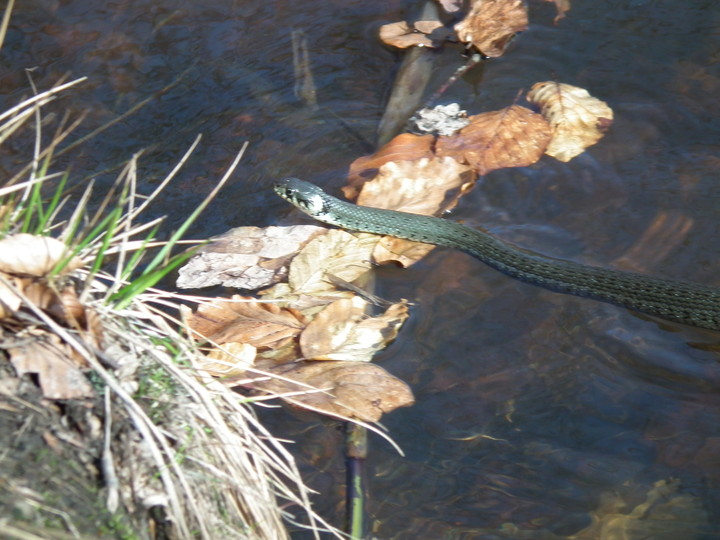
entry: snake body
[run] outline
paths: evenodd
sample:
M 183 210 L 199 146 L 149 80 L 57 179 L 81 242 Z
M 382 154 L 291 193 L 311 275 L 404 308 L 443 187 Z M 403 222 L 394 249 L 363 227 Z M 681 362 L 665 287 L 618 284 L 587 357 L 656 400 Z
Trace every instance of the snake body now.
M 445 219 L 402 212 L 354 205 L 340 200 L 327 194 L 317 186 L 295 178 L 287 178 L 276 183 L 274 189 L 277 194 L 317 220 L 346 229 L 392 236 L 462 250 L 499 271 L 518 280 L 557 292 L 596 300 L 620 306 L 678 323 L 707 329 L 720 330 L 720 288 L 687 282 L 659 278 L 641 274 L 598 267 L 552 258 L 526 250 L 502 241 L 484 232 Z

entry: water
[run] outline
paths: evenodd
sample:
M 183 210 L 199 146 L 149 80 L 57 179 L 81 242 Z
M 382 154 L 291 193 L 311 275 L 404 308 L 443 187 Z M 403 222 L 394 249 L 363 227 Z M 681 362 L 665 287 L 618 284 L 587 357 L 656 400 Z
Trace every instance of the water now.
M 418 404 L 387 416 L 382 422 L 407 455 L 399 457 L 386 443 L 374 438 L 368 463 L 371 529 L 378 538 L 565 538 L 607 516 L 626 533 L 662 518 L 668 537 L 653 531 L 651 538 L 720 538 L 720 404 L 717 335 L 679 328 L 592 301 L 549 293 L 511 280 L 460 253 L 438 250 L 411 270 L 381 269 L 379 293 L 389 298 L 410 298 L 415 304 L 403 335 L 377 361 L 413 386 Z M 335 186 L 345 167 L 365 150 L 357 135 L 372 142 L 397 57 L 372 40 L 377 25 L 400 18 L 400 2 L 230 2 L 211 0 L 192 5 L 166 1 L 104 3 L 76 0 L 63 2 L 38 1 L 18 6 L 2 53 L 1 104 L 15 103 L 28 90 L 22 67 L 38 66 L 32 76 L 43 89 L 66 71 L 91 77 L 83 89 L 58 102 L 57 109 L 88 110 L 86 133 L 167 86 L 188 69 L 183 79 L 135 116 L 116 125 L 67 159 L 74 169 L 96 177 L 103 187 L 114 175 L 102 172 L 142 148 L 152 147 L 141 161 L 144 178 L 160 178 L 200 131 L 206 138 L 155 213 L 170 214 L 171 228 L 208 192 L 245 139 L 252 143 L 229 188 L 192 232 L 202 238 L 242 224 L 270 224 L 287 208 L 266 189 L 273 177 L 291 174 Z M 718 175 L 720 128 L 720 6 L 716 1 L 575 1 L 566 19 L 554 26 L 552 5 L 531 2 L 531 28 L 514 42 L 505 57 L 491 61 L 450 92 L 473 113 L 505 106 L 536 81 L 556 80 L 582 86 L 614 107 L 616 122 L 601 143 L 566 165 L 547 158 L 532 167 L 490 173 L 451 217 L 471 225 L 483 225 L 504 238 L 550 255 L 719 285 L 716 269 L 720 259 Z M 341 525 L 344 472 L 340 446 L 342 435 L 331 422 L 285 412 L 267 416 L 276 434 L 298 439 L 294 448 L 312 485 L 318 489 L 317 507 Z M 293 95 L 290 28 L 301 28 L 308 36 L 319 103 L 341 116 L 352 132 L 322 111 L 307 111 Z M 677 479 L 677 490 L 646 509 L 644 523 L 627 519 L 658 482 Z M 0 159 L 3 172 L 12 168 L 21 147 Z M 607 532 L 589 532 L 582 538 L 611 538 Z

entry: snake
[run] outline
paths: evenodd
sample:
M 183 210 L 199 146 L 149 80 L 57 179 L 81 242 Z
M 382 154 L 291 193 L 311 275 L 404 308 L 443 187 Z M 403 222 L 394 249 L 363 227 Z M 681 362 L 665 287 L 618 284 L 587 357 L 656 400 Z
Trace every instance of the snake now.
M 704 329 L 720 330 L 720 288 L 711 286 L 578 263 L 573 261 L 549 257 L 514 245 L 495 237 L 483 230 L 473 228 L 442 218 L 352 204 L 333 197 L 314 184 L 295 178 L 285 178 L 274 183 L 275 193 L 316 220 L 348 230 L 385 235 L 456 249 L 466 253 L 510 277 L 552 291 L 608 303 L 676 323 Z

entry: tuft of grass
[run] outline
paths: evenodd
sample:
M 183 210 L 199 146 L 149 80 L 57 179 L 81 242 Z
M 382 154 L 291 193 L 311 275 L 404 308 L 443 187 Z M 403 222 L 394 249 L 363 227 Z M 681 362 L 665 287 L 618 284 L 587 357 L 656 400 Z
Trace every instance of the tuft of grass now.
M 161 220 L 142 222 L 143 211 L 160 196 L 200 142 L 199 136 L 175 167 L 149 196 L 138 196 L 137 165 L 140 155 L 133 156 L 97 209 L 89 213 L 92 183 L 74 200 L 67 192 L 73 177 L 67 172 L 52 172 L 52 155 L 69 131 L 63 126 L 46 146 L 41 145 L 42 107 L 82 79 L 78 79 L 33 96 L 0 116 L 0 144 L 26 129 L 35 131 L 36 143 L 28 164 L 0 192 L 0 238 L 19 232 L 55 237 L 65 242 L 68 252 L 46 279 L 50 285 L 60 280 L 72 283 L 89 324 L 62 324 L 19 290 L 15 294 L 23 301 L 24 318 L 12 321 L 13 329 L 25 325 L 29 316 L 35 332 L 47 332 L 69 347 L 84 362 L 98 396 L 96 406 L 104 409 L 102 447 L 103 503 L 112 518 L 104 528 L 127 538 L 147 536 L 139 520 L 132 521 L 119 511 L 123 508 L 144 508 L 149 492 L 158 497 L 176 538 L 221 538 L 288 539 L 285 523 L 304 523 L 318 539 L 323 531 L 343 537 L 311 509 L 310 494 L 290 453 L 260 424 L 249 401 L 194 368 L 200 352 L 169 313 L 177 312 L 182 302 L 199 300 L 155 289 L 157 283 L 192 254 L 176 253 L 189 226 L 220 190 L 239 163 L 246 146 L 242 147 L 215 188 L 166 242 L 157 241 Z M 61 277 L 70 260 L 77 255 L 86 263 L 84 267 Z M 133 482 L 133 488 L 120 488 L 124 482 Z

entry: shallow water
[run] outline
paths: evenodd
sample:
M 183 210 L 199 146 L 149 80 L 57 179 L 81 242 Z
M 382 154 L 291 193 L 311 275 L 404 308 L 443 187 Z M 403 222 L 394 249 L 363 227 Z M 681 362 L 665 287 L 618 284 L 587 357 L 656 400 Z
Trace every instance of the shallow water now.
M 720 536 L 720 372 L 716 334 L 683 329 L 593 301 L 554 294 L 508 279 L 463 254 L 439 249 L 411 270 L 380 269 L 379 294 L 415 302 L 403 335 L 377 361 L 413 386 L 418 404 L 387 416 L 382 422 L 407 455 L 400 457 L 381 439 L 373 439 L 369 467 L 371 529 L 377 538 L 549 538 L 569 536 L 590 525 L 592 511 L 629 515 L 658 480 L 679 479 L 678 491 L 654 506 L 667 523 L 668 538 L 714 538 Z M 75 170 L 93 173 L 102 189 L 114 175 L 101 172 L 142 148 L 154 146 L 141 161 L 141 178 L 161 178 L 200 131 L 205 140 L 156 212 L 178 223 L 213 185 L 245 139 L 252 143 L 228 190 L 192 232 L 205 237 L 237 225 L 271 223 L 287 209 L 267 188 L 274 177 L 291 174 L 335 186 L 346 165 L 367 151 L 358 136 L 372 142 L 397 59 L 373 40 L 375 27 L 400 16 L 400 2 L 235 2 L 210 0 L 194 5 L 170 2 L 30 1 L 17 8 L 2 54 L 1 105 L 6 107 L 28 93 L 23 67 L 39 66 L 32 75 L 43 89 L 66 71 L 91 78 L 82 90 L 58 101 L 56 109 L 89 110 L 86 133 L 173 82 L 187 68 L 184 78 L 138 114 L 102 134 L 67 160 Z M 547 158 L 532 167 L 490 173 L 451 218 L 486 227 L 506 239 L 554 256 L 719 285 L 720 223 L 718 178 L 720 123 L 720 5 L 715 1 L 688 0 L 576 2 L 565 20 L 553 26 L 553 6 L 531 2 L 531 28 L 513 43 L 505 57 L 490 61 L 449 93 L 474 113 L 510 105 L 519 90 L 550 78 L 584 87 L 613 106 L 616 122 L 602 142 L 566 165 Z M 321 493 L 317 508 L 342 524 L 343 460 L 339 450 L 343 434 L 331 423 L 285 413 L 267 416 L 277 434 L 298 439 L 295 448 L 310 481 Z M 308 37 L 319 103 L 342 118 L 346 126 L 324 111 L 307 111 L 294 96 L 289 29 L 302 28 Z M 1 169 L 8 170 L 24 148 L 0 158 Z

